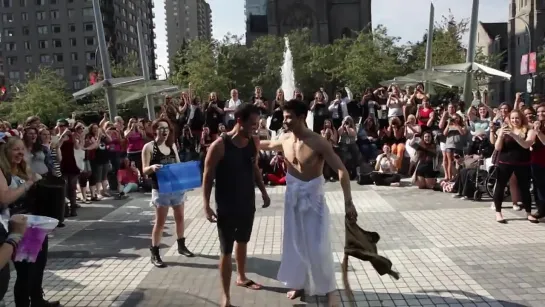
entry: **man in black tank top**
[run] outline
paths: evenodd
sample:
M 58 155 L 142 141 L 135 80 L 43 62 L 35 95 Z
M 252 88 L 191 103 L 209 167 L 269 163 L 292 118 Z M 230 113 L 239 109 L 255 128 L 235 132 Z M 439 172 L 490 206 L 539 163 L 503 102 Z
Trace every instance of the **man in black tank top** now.
M 257 128 L 259 117 L 259 109 L 252 104 L 241 104 L 234 113 L 236 123 L 232 131 L 224 134 L 220 137 L 210 146 L 205 161 L 203 183 L 204 210 L 207 218 L 210 222 L 217 222 L 221 250 L 220 269 L 222 284 L 223 298 L 220 306 L 230 306 L 230 284 L 232 268 L 231 256 L 235 242 L 237 242 L 235 253 L 237 265 L 237 285 L 256 290 L 262 287 L 249 279 L 245 276 L 246 245 L 251 235 L 255 211 L 255 183 L 259 188 L 262 194 L 265 208 L 270 205 L 270 200 L 264 185 L 257 163 L 259 140 L 253 133 Z M 217 206 L 217 214 L 210 208 L 210 197 L 214 180 L 215 178 L 215 198 Z

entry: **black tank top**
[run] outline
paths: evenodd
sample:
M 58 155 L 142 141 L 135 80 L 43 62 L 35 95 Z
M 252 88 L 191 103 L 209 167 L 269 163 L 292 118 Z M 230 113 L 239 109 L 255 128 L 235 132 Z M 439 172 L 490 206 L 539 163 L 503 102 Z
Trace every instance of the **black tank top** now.
M 223 214 L 242 214 L 255 212 L 255 192 L 254 165 L 257 154 L 258 153 L 252 137 L 246 146 L 242 148 L 235 146 L 232 141 L 232 136 L 225 134 L 221 136 L 224 143 L 224 155 L 222 160 L 218 164 L 216 168 L 215 185 L 215 198 L 217 205 L 217 212 Z
M 152 156 L 150 160 L 150 166 L 155 164 L 159 164 L 164 165 L 177 163 L 176 156 L 172 146 L 169 147 L 170 151 L 171 152 L 167 155 L 163 154 L 159 149 L 157 144 L 156 141 L 153 141 L 153 147 Z M 158 186 L 157 177 L 155 173 L 150 174 L 150 178 L 152 181 L 152 189 L 154 189 L 158 190 Z
M 510 136 L 506 136 L 504 139 L 502 148 L 499 154 L 499 158 L 498 159 L 500 163 L 507 164 L 526 164 L 530 163 L 531 157 L 531 153 L 529 149 L 524 148 L 516 141 Z M 525 139 L 527 135 L 526 134 L 522 137 Z

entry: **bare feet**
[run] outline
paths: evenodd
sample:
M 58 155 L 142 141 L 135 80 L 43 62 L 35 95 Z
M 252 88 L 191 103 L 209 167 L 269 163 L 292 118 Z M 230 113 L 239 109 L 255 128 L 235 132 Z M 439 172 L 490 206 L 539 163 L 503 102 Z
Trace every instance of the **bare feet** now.
M 507 223 L 503 216 L 504 215 L 500 212 L 496 212 L 496 221 L 499 223 L 505 224 Z
M 253 290 L 258 290 L 262 289 L 262 285 L 259 284 L 254 282 L 253 280 L 247 279 L 245 281 L 239 280 L 236 283 L 237 286 L 247 288 Z
M 287 292 L 287 298 L 291 300 L 293 300 L 299 298 L 303 295 L 304 291 L 305 290 L 300 289 L 298 290 L 291 290 Z
M 222 307 L 233 307 L 230 303 L 230 298 L 229 298 L 225 296 L 223 296 L 222 301 L 220 305 Z

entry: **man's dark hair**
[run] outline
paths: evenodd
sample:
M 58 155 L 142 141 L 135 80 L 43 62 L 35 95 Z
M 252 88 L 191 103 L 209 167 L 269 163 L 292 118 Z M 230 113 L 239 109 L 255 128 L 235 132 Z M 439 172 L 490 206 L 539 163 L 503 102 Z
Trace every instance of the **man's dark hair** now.
M 306 103 L 300 100 L 295 99 L 291 99 L 293 100 L 290 100 L 284 104 L 283 109 L 285 111 L 292 112 L 294 113 L 296 117 L 306 116 L 308 112 L 308 107 Z
M 235 110 L 234 115 L 235 119 L 239 119 L 244 122 L 246 122 L 250 119 L 251 115 L 259 115 L 260 111 L 258 107 L 253 104 L 249 103 L 241 103 Z

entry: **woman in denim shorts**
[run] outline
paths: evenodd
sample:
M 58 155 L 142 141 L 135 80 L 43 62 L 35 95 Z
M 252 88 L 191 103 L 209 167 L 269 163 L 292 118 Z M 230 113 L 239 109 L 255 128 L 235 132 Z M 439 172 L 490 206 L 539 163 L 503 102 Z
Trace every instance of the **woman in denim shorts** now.
M 152 191 L 151 204 L 155 209 L 155 221 L 152 233 L 152 244 L 150 248 L 151 254 L 151 262 L 157 267 L 165 267 L 159 252 L 159 246 L 163 230 L 167 217 L 169 208 L 172 207 L 174 214 L 176 229 L 178 248 L 178 253 L 190 257 L 194 257 L 193 253 L 189 251 L 185 245 L 184 230 L 184 209 L 185 195 L 183 192 L 163 193 L 159 192 L 159 188 L 156 173 L 162 166 L 180 162 L 176 146 L 174 143 L 174 135 L 171 124 L 167 119 L 162 118 L 154 121 L 152 126 L 155 133 L 155 139 L 145 145 L 142 151 L 142 162 L 144 174 L 148 175 L 152 182 Z

